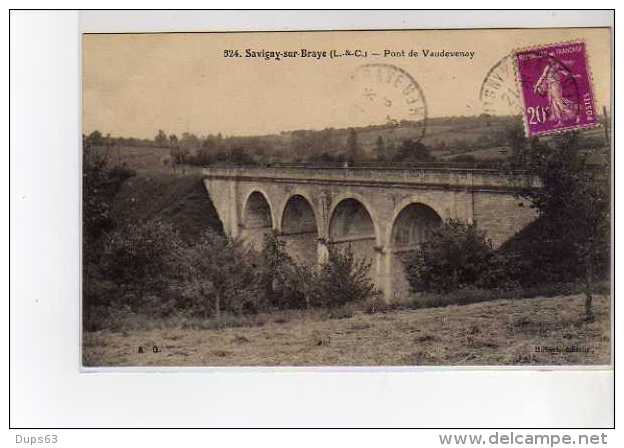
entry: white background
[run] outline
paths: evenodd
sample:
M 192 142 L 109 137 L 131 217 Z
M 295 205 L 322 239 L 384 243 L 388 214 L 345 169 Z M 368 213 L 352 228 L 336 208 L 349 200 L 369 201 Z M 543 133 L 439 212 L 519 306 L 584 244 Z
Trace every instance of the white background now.
M 610 427 L 613 423 L 613 374 L 611 370 L 484 370 L 404 369 L 400 371 L 316 369 L 225 370 L 192 369 L 162 373 L 81 373 L 79 369 L 79 279 L 80 95 L 79 32 L 168 31 L 197 31 L 251 29 L 333 29 L 489 27 L 514 26 L 610 26 L 609 12 L 487 14 L 483 12 L 292 13 L 138 12 L 87 12 L 16 12 L 11 13 L 11 116 L 10 165 L 11 361 L 10 420 L 11 427 L 462 427 Z M 154 438 L 173 443 L 180 435 L 156 433 Z M 77 440 L 83 432 L 65 432 L 65 441 Z M 331 441 L 344 444 L 344 435 L 335 435 Z M 19 430 L 18 434 L 41 434 L 46 432 Z M 388 444 L 388 436 L 381 436 L 379 443 Z M 15 443 L 15 430 L 8 441 Z

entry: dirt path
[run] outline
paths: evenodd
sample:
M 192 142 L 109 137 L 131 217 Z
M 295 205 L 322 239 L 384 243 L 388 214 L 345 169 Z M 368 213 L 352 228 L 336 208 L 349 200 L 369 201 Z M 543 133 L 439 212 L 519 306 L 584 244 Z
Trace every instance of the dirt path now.
M 609 297 L 596 297 L 594 301 L 595 321 L 590 323 L 583 322 L 583 296 L 576 295 L 564 297 L 493 301 L 470 305 L 416 310 L 406 310 L 370 315 L 358 312 L 351 318 L 322 320 L 316 315 L 292 316 L 284 323 L 286 314 L 274 313 L 264 326 L 206 330 L 168 328 L 128 333 L 97 332 L 84 334 L 84 366 L 324 366 L 475 365 L 604 365 L 610 364 L 610 336 Z M 152 352 L 152 346 L 158 346 L 159 352 Z M 139 346 L 143 347 L 143 353 L 139 353 Z

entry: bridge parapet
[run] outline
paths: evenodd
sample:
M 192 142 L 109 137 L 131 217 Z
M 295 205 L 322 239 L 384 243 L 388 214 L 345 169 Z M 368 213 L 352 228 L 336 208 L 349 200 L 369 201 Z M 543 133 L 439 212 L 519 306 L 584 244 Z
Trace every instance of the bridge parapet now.
M 355 167 L 344 168 L 330 167 L 207 167 L 202 170 L 205 177 L 220 179 L 232 179 L 252 181 L 258 181 L 269 180 L 273 182 L 320 183 L 337 183 L 345 185 L 364 186 L 384 185 L 390 187 L 399 186 L 407 186 L 413 188 L 441 188 L 455 190 L 494 190 L 511 191 L 530 188 L 538 188 L 542 185 L 538 178 L 521 171 L 514 172 L 486 169 L 444 168 L 385 168 Z

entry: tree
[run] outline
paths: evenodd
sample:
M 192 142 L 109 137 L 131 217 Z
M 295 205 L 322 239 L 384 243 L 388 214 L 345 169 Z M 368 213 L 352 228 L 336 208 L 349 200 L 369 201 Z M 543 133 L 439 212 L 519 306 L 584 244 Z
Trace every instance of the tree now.
M 167 136 L 163 130 L 159 129 L 157 134 L 154 140 L 155 144 L 160 147 L 164 147 L 167 146 L 167 142 L 168 142 Z
M 348 155 L 350 164 L 352 164 L 360 159 L 360 147 L 358 142 L 357 133 L 354 128 L 350 128 L 348 133 L 346 145 L 346 151 Z
M 530 153 L 527 150 L 527 144 L 528 142 L 525 136 L 523 127 L 521 123 L 515 123 L 508 127 L 505 132 L 504 139 L 511 149 L 511 153 L 510 160 L 511 164 L 520 168 L 524 169 L 528 163 L 527 156 Z
M 174 256 L 182 245 L 179 234 L 171 224 L 158 220 L 152 220 L 141 224 L 131 224 L 123 228 L 115 230 L 107 235 L 102 260 L 102 265 L 108 277 L 116 283 L 122 297 L 125 297 L 128 306 L 135 311 L 139 309 L 147 295 L 151 293 L 162 293 L 167 286 L 170 273 L 177 265 Z
M 398 162 L 426 162 L 435 159 L 431 155 L 428 147 L 422 143 L 413 139 L 403 140 L 397 152 L 393 157 L 393 161 Z
M 386 148 L 384 140 L 382 136 L 381 135 L 377 137 L 375 149 L 377 161 L 378 160 L 384 160 L 386 157 Z
M 178 146 L 178 139 L 176 135 L 175 134 L 171 134 L 169 137 L 169 146 L 173 148 Z
M 241 147 L 238 146 L 231 149 L 229 156 L 229 160 L 231 164 L 238 165 L 255 165 L 256 163 L 254 159 Z
M 195 151 L 200 148 L 201 144 L 199 138 L 195 135 L 191 133 L 184 132 L 181 137 L 179 141 L 179 145 L 182 150 L 189 154 Z
M 304 288 L 310 296 L 305 300 L 313 306 L 332 308 L 342 306 L 348 303 L 365 300 L 377 294 L 374 285 L 369 276 L 371 262 L 365 258 L 356 259 L 349 245 L 344 251 L 331 247 L 327 261 L 323 263 L 317 271 L 312 271 L 313 276 L 309 277 L 310 272 L 302 271 L 311 281 L 311 287 Z
M 238 241 L 207 231 L 192 245 L 180 248 L 176 253 L 178 272 L 182 293 L 196 304 L 202 317 L 207 318 L 211 316 L 220 319 L 225 310 L 236 314 L 261 308 L 262 294 L 259 294 L 258 287 L 257 275 L 253 268 L 253 255 Z
M 170 149 L 170 155 L 174 169 L 176 165 L 182 164 L 186 162 L 189 157 L 189 150 L 178 146 L 172 146 Z
M 208 136 L 202 141 L 201 145 L 201 149 L 203 149 L 207 154 L 211 154 L 217 150 L 217 144 L 216 139 L 212 136 Z
M 386 144 L 386 159 L 388 160 L 392 160 L 396 157 L 397 151 L 397 146 L 394 140 L 389 140 Z
M 102 235 L 114 228 L 115 222 L 110 212 L 114 196 L 118 191 L 124 181 L 136 173 L 122 166 L 111 166 L 109 148 L 96 148 L 95 142 L 101 141 L 101 134 L 93 135 L 96 131 L 85 138 L 83 145 L 83 222 L 84 252 L 87 260 L 95 256 L 98 252 L 95 247 Z
M 95 130 L 89 134 L 85 139 L 84 143 L 89 146 L 102 146 L 104 143 L 104 138 L 99 130 Z
M 485 232 L 478 229 L 475 223 L 466 223 L 452 219 L 432 230 L 429 240 L 425 242 L 414 252 L 408 256 L 405 262 L 408 282 L 413 291 L 427 291 L 431 290 L 445 292 L 468 286 L 489 287 L 493 284 L 486 284 L 490 278 L 487 274 L 493 267 L 495 254 L 491 241 L 486 238 Z
M 543 188 L 525 190 L 522 195 L 530 200 L 543 223 L 543 231 L 539 242 L 542 250 L 552 253 L 557 258 L 569 259 L 571 263 L 566 268 L 585 280 L 585 316 L 588 321 L 592 319 L 592 292 L 597 273 L 608 271 L 610 247 L 610 199 L 608 166 L 597 167 L 587 165 L 588 154 L 581 152 L 582 144 L 578 133 L 569 133 L 556 138 L 553 143 L 545 143 L 535 139 L 524 145 L 524 153 L 522 157 L 516 157 L 516 167 L 521 167 L 542 179 Z M 518 146 L 518 151 L 522 150 L 522 146 Z
M 269 233 L 264 236 L 262 249 L 259 255 L 259 260 L 257 264 L 259 275 L 259 283 L 261 291 L 263 292 L 265 301 L 270 304 L 279 308 L 297 308 L 305 305 L 305 299 L 302 284 L 298 275 L 300 273 L 299 268 L 285 251 L 286 243 L 280 240 L 275 233 Z
M 85 323 L 92 322 L 93 310 L 102 299 L 110 300 L 110 296 L 103 286 L 106 279 L 101 269 L 100 260 L 103 251 L 105 235 L 113 230 L 118 224 L 114 215 L 111 211 L 114 198 L 124 181 L 136 173 L 122 166 L 111 166 L 109 158 L 109 148 L 96 147 L 91 142 L 97 142 L 102 136 L 98 134 L 84 137 L 83 150 L 82 228 L 83 278 L 83 316 Z

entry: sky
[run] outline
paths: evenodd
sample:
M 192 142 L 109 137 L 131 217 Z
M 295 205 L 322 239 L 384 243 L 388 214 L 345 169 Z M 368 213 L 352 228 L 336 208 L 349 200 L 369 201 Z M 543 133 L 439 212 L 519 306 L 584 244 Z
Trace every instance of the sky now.
M 608 29 L 568 28 L 562 29 L 455 30 L 324 32 L 93 34 L 83 35 L 83 129 L 85 133 L 97 130 L 114 136 L 152 138 L 162 128 L 167 134 L 189 132 L 198 135 L 262 135 L 298 129 L 338 128 L 371 124 L 383 118 L 409 118 L 405 108 L 398 105 L 402 99 L 399 88 L 387 92 L 387 96 L 374 100 L 362 96 L 362 92 L 379 87 L 361 76 L 364 64 L 383 64 L 387 73 L 406 73 L 417 83 L 423 94 L 427 117 L 474 115 L 487 111 L 478 94 L 489 70 L 515 49 L 581 39 L 586 43 L 598 109 L 610 104 L 611 67 L 610 34 Z M 245 56 L 245 49 L 343 51 L 357 49 L 368 52 L 368 57 L 266 59 L 262 58 L 224 57 L 224 50 L 235 50 Z M 452 57 L 425 57 L 423 50 L 463 51 L 466 56 Z M 516 88 L 512 70 L 510 65 L 504 72 L 503 88 Z M 497 113 L 511 113 L 503 103 Z M 384 50 L 394 51 L 393 56 L 383 57 Z M 409 56 L 410 50 L 417 52 L 418 56 Z

